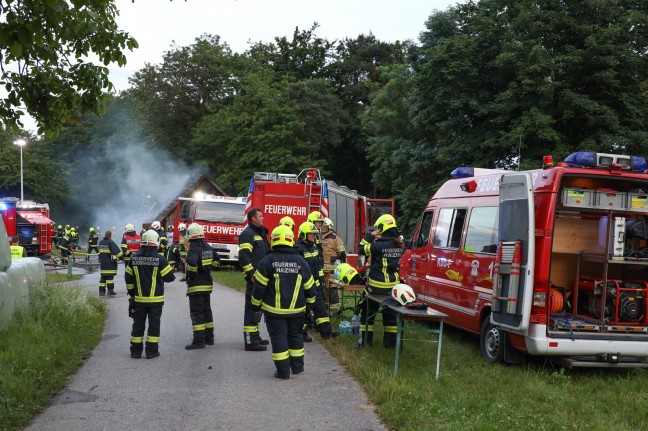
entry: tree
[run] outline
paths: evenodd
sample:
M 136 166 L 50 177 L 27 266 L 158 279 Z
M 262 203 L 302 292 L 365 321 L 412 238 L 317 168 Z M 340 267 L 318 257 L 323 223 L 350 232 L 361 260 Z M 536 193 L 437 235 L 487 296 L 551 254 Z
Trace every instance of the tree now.
M 413 122 L 424 126 L 436 139 L 427 143 L 434 151 L 437 167 L 443 174 L 457 166 L 466 164 L 484 167 L 513 167 L 522 154 L 521 167 L 539 166 L 543 153 L 561 157 L 576 149 L 610 152 L 643 153 L 648 149 L 648 101 L 646 89 L 648 81 L 648 3 L 640 0 L 576 0 L 567 2 L 550 0 L 485 0 L 478 2 L 471 1 L 430 16 L 421 40 L 423 44 L 421 62 L 417 65 L 411 106 Z
M 115 19 L 118 12 L 113 0 L 0 0 L 0 7 L 0 56 L 1 84 L 6 89 L 7 97 L 0 100 L 0 123 L 17 131 L 22 124 L 20 118 L 25 111 L 37 121 L 39 133 L 52 133 L 57 131 L 79 111 L 100 114 L 104 112 L 106 100 L 113 88 L 108 78 L 108 70 L 105 66 L 115 62 L 120 66 L 126 65 L 125 49 L 133 50 L 138 47 L 136 40 L 118 29 Z M 95 56 L 102 65 L 92 64 L 88 56 Z

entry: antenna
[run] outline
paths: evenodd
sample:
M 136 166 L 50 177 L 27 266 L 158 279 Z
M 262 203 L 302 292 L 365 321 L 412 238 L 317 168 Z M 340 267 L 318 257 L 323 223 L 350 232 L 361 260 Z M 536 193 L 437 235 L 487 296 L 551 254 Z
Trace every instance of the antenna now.
M 522 136 L 521 134 L 519 138 L 518 155 L 518 162 L 517 171 L 521 170 L 520 169 L 521 157 L 521 150 Z

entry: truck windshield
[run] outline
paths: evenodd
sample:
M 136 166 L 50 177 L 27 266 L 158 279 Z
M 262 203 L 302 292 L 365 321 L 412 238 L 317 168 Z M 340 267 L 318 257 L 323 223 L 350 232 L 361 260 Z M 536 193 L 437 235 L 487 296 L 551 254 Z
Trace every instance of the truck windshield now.
M 197 205 L 194 220 L 209 222 L 236 223 L 242 223 L 244 220 L 244 211 L 245 205 L 237 204 L 218 202 L 198 202 Z

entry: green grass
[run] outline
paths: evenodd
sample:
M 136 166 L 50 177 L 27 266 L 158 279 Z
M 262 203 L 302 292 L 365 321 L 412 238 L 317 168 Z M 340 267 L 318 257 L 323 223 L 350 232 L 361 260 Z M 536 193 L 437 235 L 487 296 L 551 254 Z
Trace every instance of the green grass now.
M 246 287 L 246 283 L 240 269 L 230 266 L 226 266 L 221 268 L 217 271 L 213 271 L 212 274 L 214 281 L 220 284 L 224 285 L 240 292 L 245 293 Z
M 29 307 L 17 313 L 11 326 L 0 332 L 0 430 L 19 430 L 38 412 L 49 403 L 50 399 L 66 385 L 68 376 L 78 369 L 101 338 L 105 313 L 103 304 L 97 299 L 90 296 L 80 287 L 47 286 L 36 289 L 31 298 Z
M 47 273 L 46 276 L 46 282 L 51 284 L 54 283 L 73 281 L 79 280 L 83 277 L 82 276 L 77 274 L 73 274 L 70 276 L 66 275 L 68 274 L 54 273 Z
M 446 327 L 444 332 L 440 376 L 437 381 L 434 377 L 437 344 L 405 340 L 397 377 L 393 378 L 394 351 L 382 348 L 382 325 L 377 323 L 373 346 L 362 349 L 353 348 L 357 343 L 357 336 L 345 335 L 324 342 L 325 346 L 363 387 L 377 408 L 377 412 L 390 429 L 401 431 L 436 430 L 577 430 L 600 431 L 645 429 L 648 422 L 648 373 L 643 370 L 576 369 L 567 371 L 541 359 L 532 359 L 525 365 L 503 365 L 486 363 L 480 355 L 477 337 Z M 408 334 L 407 338 L 431 339 L 429 334 Z M 230 286 L 224 276 L 218 282 Z M 239 273 L 238 286 L 245 285 Z

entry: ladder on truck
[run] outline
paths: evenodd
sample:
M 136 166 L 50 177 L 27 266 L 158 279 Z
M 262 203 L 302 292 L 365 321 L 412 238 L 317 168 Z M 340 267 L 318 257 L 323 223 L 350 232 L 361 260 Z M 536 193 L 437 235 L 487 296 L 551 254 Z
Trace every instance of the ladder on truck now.
M 321 211 L 323 183 L 321 179 L 319 169 L 311 168 L 306 171 L 305 188 L 305 193 L 308 192 L 308 214 L 314 211 Z

